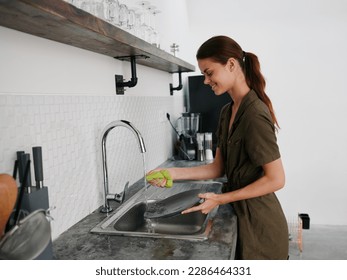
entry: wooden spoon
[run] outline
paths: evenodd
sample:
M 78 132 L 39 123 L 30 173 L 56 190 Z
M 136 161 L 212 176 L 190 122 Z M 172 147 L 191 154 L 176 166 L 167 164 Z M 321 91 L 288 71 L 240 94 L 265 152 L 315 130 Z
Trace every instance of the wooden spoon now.
M 12 212 L 16 202 L 18 189 L 16 185 L 16 183 L 12 176 L 11 176 L 7 174 L 0 174 L 0 238 L 4 235 L 4 231 L 8 220 Z

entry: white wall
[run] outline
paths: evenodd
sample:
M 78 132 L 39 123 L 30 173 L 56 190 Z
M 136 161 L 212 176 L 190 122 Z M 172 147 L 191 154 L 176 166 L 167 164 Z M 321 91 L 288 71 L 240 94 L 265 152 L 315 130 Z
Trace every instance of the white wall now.
M 259 57 L 263 72 L 267 81 L 267 92 L 273 102 L 281 128 L 278 137 L 287 178 L 285 188 L 277 193 L 288 217 L 295 217 L 298 212 L 309 213 L 313 224 L 347 224 L 347 192 L 345 180 L 347 172 L 346 160 L 347 156 L 347 130 L 345 122 L 347 118 L 347 99 L 345 83 L 346 78 L 347 48 L 347 2 L 342 0 L 320 1 L 299 0 L 289 1 L 263 0 L 264 1 L 218 0 L 213 2 L 205 0 L 188 0 L 187 4 L 190 23 L 191 45 L 191 56 L 194 56 L 198 47 L 211 36 L 223 34 L 234 38 L 245 51 L 253 52 Z

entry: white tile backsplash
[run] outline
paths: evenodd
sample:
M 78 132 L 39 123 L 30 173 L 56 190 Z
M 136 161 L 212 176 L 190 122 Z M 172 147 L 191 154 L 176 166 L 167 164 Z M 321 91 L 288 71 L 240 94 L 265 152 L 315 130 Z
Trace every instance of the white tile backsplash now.
M 32 146 L 42 146 L 43 154 L 44 181 L 49 190 L 50 205 L 57 207 L 52 213 L 54 220 L 52 224 L 52 235 L 53 239 L 103 204 L 103 187 L 101 163 L 101 133 L 103 129 L 109 122 L 121 119 L 130 121 L 142 134 L 146 147 L 146 170 L 152 169 L 169 158 L 172 152 L 172 130 L 168 122 L 160 122 L 158 113 L 158 109 L 168 112 L 173 116 L 177 105 L 174 97 L 89 96 L 39 95 L 0 95 L 0 173 L 12 174 L 16 151 L 21 150 L 32 153 Z M 143 161 L 137 142 L 133 134 L 125 128 L 117 127 L 110 132 L 107 138 L 107 150 L 110 192 L 121 192 L 126 182 L 133 183 L 144 176 Z M 35 179 L 32 166 L 32 178 L 33 184 Z

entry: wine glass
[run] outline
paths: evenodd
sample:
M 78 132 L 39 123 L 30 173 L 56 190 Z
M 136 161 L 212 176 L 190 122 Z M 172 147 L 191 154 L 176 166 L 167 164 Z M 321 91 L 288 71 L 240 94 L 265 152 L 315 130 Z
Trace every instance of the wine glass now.
M 137 3 L 141 6 L 140 17 L 140 23 L 141 21 L 140 28 L 140 37 L 144 40 L 148 42 L 149 40 L 149 25 L 148 12 L 147 7 L 148 7 L 150 3 L 147 1 L 141 1 Z
M 107 11 L 108 18 L 107 20 L 112 24 L 116 26 L 119 26 L 120 24 L 119 20 L 120 14 L 120 5 L 118 0 L 107 0 L 107 7 L 108 13 Z
M 151 12 L 151 44 L 159 48 L 160 45 L 159 40 L 159 33 L 156 27 L 156 15 L 160 13 L 161 13 L 161 11 L 156 9 L 154 6 L 153 6 L 150 12 Z
M 94 15 L 95 16 L 102 19 L 107 20 L 107 15 L 105 11 L 104 4 L 105 4 L 103 0 L 96 0 L 90 1 L 86 0 L 81 3 L 81 8 L 87 12 Z
M 135 26 L 136 16 L 135 9 L 131 8 L 129 8 L 128 11 L 128 24 L 127 28 L 130 33 L 135 34 Z
M 128 7 L 124 4 L 120 4 L 120 11 L 119 15 L 120 27 L 125 30 L 127 29 L 128 25 Z

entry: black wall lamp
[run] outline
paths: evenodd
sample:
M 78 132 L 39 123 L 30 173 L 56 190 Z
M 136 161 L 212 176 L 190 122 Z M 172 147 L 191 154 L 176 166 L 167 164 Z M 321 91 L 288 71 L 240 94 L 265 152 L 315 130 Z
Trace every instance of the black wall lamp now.
M 125 83 L 122 75 L 115 75 L 116 89 L 116 94 L 119 95 L 124 95 L 125 90 L 124 87 L 135 87 L 137 84 L 138 79 L 136 73 L 136 58 L 149 58 L 148 56 L 142 55 L 135 55 L 131 56 L 126 56 L 116 57 L 114 58 L 124 61 L 128 61 L 130 58 L 131 68 L 131 79 Z
M 170 93 L 171 97 L 173 95 L 173 91 L 177 91 L 182 89 L 183 85 L 182 84 L 182 78 L 180 70 L 178 73 L 179 75 L 179 85 L 177 87 L 173 87 L 173 85 L 174 84 L 170 83 Z

